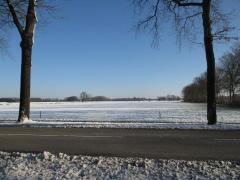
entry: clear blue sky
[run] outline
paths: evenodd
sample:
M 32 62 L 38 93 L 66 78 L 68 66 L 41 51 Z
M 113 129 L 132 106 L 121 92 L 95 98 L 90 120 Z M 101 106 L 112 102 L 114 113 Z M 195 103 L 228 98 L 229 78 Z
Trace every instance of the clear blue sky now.
M 60 98 L 73 95 L 79 95 L 81 91 L 85 91 L 93 95 L 103 95 L 111 97 L 129 97 L 136 96 L 155 97 L 170 94 L 181 95 L 181 91 L 183 87 L 191 82 L 194 77 L 205 71 L 206 67 L 204 51 L 202 47 L 188 43 L 183 44 L 181 51 L 176 43 L 174 32 L 169 28 L 164 30 L 160 40 L 160 46 L 157 48 L 151 48 L 152 37 L 148 34 L 140 34 L 137 36 L 131 29 L 137 19 L 133 14 L 133 10 L 128 0 L 117 1 L 113 0 L 79 0 L 61 1 L 59 0 L 58 15 L 63 17 L 63 19 L 51 19 L 47 25 L 43 26 L 38 25 L 33 52 L 32 71 L 32 86 L 31 97 L 56 97 Z M 12 30 L 9 34 L 11 36 L 8 51 L 9 56 L 3 55 L 0 56 L 0 82 L 1 86 L 0 97 L 19 97 L 20 71 L 20 58 L 19 37 L 16 31 Z M 232 43 L 225 45 L 215 45 L 216 59 L 228 50 Z M 232 8 L 237 0 L 226 1 L 224 5 L 226 11 Z

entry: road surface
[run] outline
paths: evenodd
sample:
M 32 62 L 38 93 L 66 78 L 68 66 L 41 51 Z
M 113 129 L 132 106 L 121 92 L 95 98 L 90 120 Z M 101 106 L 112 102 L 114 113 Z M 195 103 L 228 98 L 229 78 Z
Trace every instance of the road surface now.
M 36 152 L 48 151 L 52 153 L 57 153 L 62 152 L 68 154 L 75 154 L 101 156 L 136 157 L 172 159 L 195 160 L 240 160 L 240 131 L 214 130 L 164 130 L 142 129 L 112 129 L 78 128 L 14 128 L 0 127 L 0 151 Z

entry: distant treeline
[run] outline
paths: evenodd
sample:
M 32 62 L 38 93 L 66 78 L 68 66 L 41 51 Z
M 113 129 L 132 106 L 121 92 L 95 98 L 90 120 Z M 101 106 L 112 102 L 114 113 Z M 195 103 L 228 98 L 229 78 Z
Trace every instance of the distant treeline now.
M 61 99 L 55 98 L 31 98 L 31 102 L 55 102 L 62 101 Z M 0 98 L 0 102 L 19 102 L 19 98 L 11 97 L 7 97 L 9 98 Z
M 171 95 L 170 95 L 154 98 L 137 97 L 119 98 L 111 98 L 104 96 L 92 96 L 85 92 L 82 92 L 79 97 L 79 98 L 76 96 L 72 96 L 64 98 L 64 101 L 79 101 L 83 102 L 90 101 L 157 101 L 155 100 L 164 101 L 177 101 L 182 99 L 179 96 Z
M 173 95 L 168 95 L 166 96 L 161 96 L 157 98 L 157 100 L 162 101 L 177 101 L 181 100 L 181 97 Z
M 51 98 L 31 98 L 31 102 L 75 102 L 79 101 L 81 102 L 100 101 L 157 101 L 155 100 L 162 101 L 178 101 L 182 99 L 178 96 L 172 95 L 163 96 L 155 98 L 134 97 L 122 98 L 111 98 L 103 96 L 92 96 L 85 92 L 82 92 L 79 97 L 77 96 L 70 96 L 63 99 Z M 19 102 L 19 98 L 0 98 L 0 102 Z
M 0 98 L 0 102 L 19 102 L 19 98 Z
M 217 103 L 222 104 L 240 105 L 240 44 L 238 44 L 233 47 L 232 51 L 225 54 L 221 57 L 219 63 L 216 67 L 216 87 Z M 182 91 L 183 96 L 183 100 L 186 102 L 206 102 L 207 98 L 207 77 L 206 72 L 201 75 L 195 78 L 192 83 L 184 87 Z

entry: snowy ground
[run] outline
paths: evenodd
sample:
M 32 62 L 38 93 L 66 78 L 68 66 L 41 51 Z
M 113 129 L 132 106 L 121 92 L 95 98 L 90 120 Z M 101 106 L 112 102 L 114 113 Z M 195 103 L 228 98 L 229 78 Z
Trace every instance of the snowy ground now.
M 95 127 L 100 128 L 104 127 L 117 128 L 160 128 L 183 129 L 240 129 L 240 113 L 239 109 L 223 108 L 218 108 L 218 124 L 213 126 L 207 126 L 206 113 L 206 106 L 203 104 L 193 104 L 177 102 L 114 102 L 66 103 L 60 102 L 54 103 L 31 103 L 32 112 L 31 116 L 34 121 L 21 125 L 16 124 L 18 109 L 18 103 L 0 103 L 0 126 L 20 126 L 41 127 Z M 47 152 L 38 154 L 28 153 L 14 153 L 0 152 L 0 179 L 145 179 L 240 179 L 240 161 L 231 162 L 227 161 L 192 161 L 170 160 L 160 160 L 137 158 L 97 157 L 81 156 L 69 156 L 61 153 L 57 156 Z
M 177 102 L 161 102 L 157 101 L 153 102 L 148 102 L 144 101 L 145 102 L 66 102 L 53 102 L 31 103 L 31 117 L 34 121 L 31 126 L 36 127 L 95 127 L 102 128 L 100 127 L 123 128 L 148 128 L 195 129 L 240 129 L 240 109 L 236 108 L 227 108 L 219 107 L 217 112 L 218 120 L 218 124 L 210 127 L 206 125 L 207 121 L 206 114 L 206 104 L 196 104 Z M 6 125 L 15 126 L 18 113 L 18 103 L 0 103 L 0 126 Z
M 57 156 L 47 152 L 37 154 L 29 153 L 12 153 L 0 152 L 0 179 L 132 179 L 130 180 L 139 179 L 145 180 L 148 179 L 240 179 L 240 161 L 194 161 L 170 160 L 134 158 L 101 157 L 79 156 L 70 156 L 60 153 Z

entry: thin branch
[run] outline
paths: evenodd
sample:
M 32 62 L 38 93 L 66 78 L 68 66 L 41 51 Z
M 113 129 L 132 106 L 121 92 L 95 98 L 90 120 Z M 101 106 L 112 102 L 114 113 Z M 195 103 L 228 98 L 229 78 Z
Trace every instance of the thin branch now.
M 183 2 L 186 0 L 173 0 L 171 1 L 175 3 L 179 6 L 185 7 L 188 6 L 202 6 L 203 4 L 202 3 L 192 2 Z
M 10 1 L 11 0 L 6 0 L 7 4 L 13 19 L 14 24 L 15 24 L 21 36 L 23 35 L 23 28 L 18 18 L 15 10 L 13 6 Z

